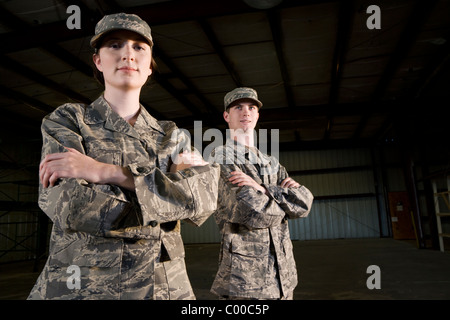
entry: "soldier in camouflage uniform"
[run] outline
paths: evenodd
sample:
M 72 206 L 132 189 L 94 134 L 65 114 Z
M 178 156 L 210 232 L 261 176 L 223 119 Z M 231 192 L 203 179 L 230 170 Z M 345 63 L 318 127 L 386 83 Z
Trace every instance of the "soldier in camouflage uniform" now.
M 90 105 L 75 103 L 64 104 L 43 119 L 42 127 L 43 141 L 40 183 L 39 206 L 53 222 L 48 259 L 28 299 L 195 299 L 187 274 L 184 259 L 184 248 L 180 233 L 180 219 L 200 225 L 216 210 L 219 166 L 206 163 L 197 152 L 192 152 L 187 137 L 172 121 L 157 121 L 139 103 L 140 90 L 153 70 L 151 54 L 153 43 L 149 26 L 136 15 L 116 14 L 104 17 L 97 25 L 91 44 L 97 50 L 93 57 L 97 69 L 101 72 L 106 91 Z
M 313 196 L 309 190 L 289 177 L 286 170 L 275 157 L 264 154 L 254 146 L 253 135 L 262 104 L 258 99 L 256 91 L 250 88 L 237 88 L 225 95 L 224 102 L 225 107 L 224 118 L 229 127 L 230 135 L 224 146 L 217 147 L 212 154 L 212 159 L 221 166 L 221 177 L 219 183 L 219 201 L 217 210 L 214 215 L 222 235 L 221 249 L 219 259 L 219 268 L 212 286 L 211 291 L 223 299 L 293 299 L 293 291 L 297 284 L 297 273 L 288 226 L 288 219 L 306 217 L 310 211 L 313 200 Z

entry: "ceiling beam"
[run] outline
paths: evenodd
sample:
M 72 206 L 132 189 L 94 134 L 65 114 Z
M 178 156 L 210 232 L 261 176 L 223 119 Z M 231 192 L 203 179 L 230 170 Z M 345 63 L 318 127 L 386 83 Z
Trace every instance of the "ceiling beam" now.
M 93 34 L 97 18 L 90 18 L 82 14 L 81 19 L 82 29 L 68 29 L 65 20 L 32 27 L 21 28 L 7 33 L 0 34 L 0 43 L 5 43 L 9 44 L 0 46 L 0 53 L 4 54 L 42 46 L 48 44 L 53 44 L 65 41 L 86 37 Z M 1 16 L 0 17 L 3 23 L 3 18 L 4 10 L 3 7 L 0 11 Z
M 415 97 L 420 97 L 428 88 L 432 88 L 434 81 L 441 73 L 450 60 L 450 31 L 442 38 L 447 41 L 442 45 L 430 61 L 430 63 L 422 70 L 419 78 L 409 91 L 407 95 Z
M 206 113 L 213 112 L 215 108 L 204 96 L 192 82 L 175 64 L 169 56 L 158 47 L 154 47 L 154 55 L 163 61 L 163 62 L 179 80 L 181 80 L 188 90 L 196 96 L 205 106 L 208 112 Z M 197 115 L 201 113 L 200 110 L 197 109 L 195 114 Z M 210 119 L 205 119 L 208 120 Z
M 342 72 L 345 61 L 345 57 L 348 49 L 348 44 L 351 34 L 354 17 L 355 9 L 353 1 L 342 1 L 340 4 L 338 14 L 338 22 L 335 45 L 331 67 L 331 73 L 330 71 L 331 78 L 329 98 L 329 105 L 331 106 L 330 110 L 334 110 L 336 105 L 337 105 L 338 95 L 342 77 Z M 329 140 L 332 128 L 333 116 L 331 112 L 327 114 L 327 126 L 325 130 L 323 139 Z
M 29 79 L 52 90 L 63 94 L 73 100 L 78 102 L 90 104 L 90 99 L 73 90 L 58 83 L 42 75 L 28 67 L 27 67 L 4 55 L 0 55 L 0 62 L 1 66 Z
M 137 14 L 143 19 L 147 21 L 151 27 L 153 26 L 214 17 L 255 12 L 259 10 L 250 7 L 240 0 L 214 1 L 208 0 L 192 0 L 188 1 L 167 1 L 154 4 L 122 8 L 113 1 L 107 1 L 108 9 L 97 10 L 100 12 L 84 11 L 81 12 L 81 29 L 68 29 L 66 25 L 66 19 L 48 24 L 36 26 L 28 26 L 9 32 L 0 34 L 0 42 L 9 44 L 0 46 L 0 53 L 7 53 L 39 47 L 45 44 L 51 44 L 74 39 L 92 36 L 97 22 L 101 19 L 103 14 L 108 14 L 115 13 L 119 10 Z M 313 5 L 323 3 L 335 2 L 335 0 L 285 0 L 276 8 L 286 8 Z M 2 14 L 5 9 L 0 5 L 0 21 L 7 21 L 3 18 Z M 16 40 L 21 38 L 21 42 Z
M 345 59 L 348 48 L 349 39 L 351 38 L 352 28 L 355 13 L 355 9 L 353 1 L 342 1 L 339 7 L 338 18 L 338 22 L 335 45 L 331 69 L 331 81 L 329 97 L 329 104 L 334 106 L 337 102 L 339 90 L 342 78 L 343 69 L 346 59 Z
M 436 0 L 432 0 L 428 1 L 417 1 L 409 19 L 399 38 L 396 46 L 382 74 L 372 95 L 372 100 L 374 101 L 381 100 L 399 67 L 407 56 L 416 40 L 423 26 L 437 2 Z
M 288 105 L 291 108 L 295 106 L 295 103 L 292 91 L 291 83 L 288 70 L 287 69 L 283 51 L 283 45 L 282 41 L 283 37 L 280 19 L 280 15 L 278 10 L 267 10 L 267 17 L 269 22 L 272 35 L 279 65 L 281 74 L 283 81 L 284 89 Z
M 333 116 L 355 116 L 360 115 L 362 109 L 368 109 L 370 113 L 384 114 L 390 117 L 395 114 L 408 112 L 409 115 L 414 115 L 413 109 L 417 109 L 423 114 L 433 115 L 440 110 L 445 110 L 446 106 L 446 101 L 437 97 L 434 99 L 428 97 L 424 98 L 411 99 L 411 98 L 393 101 L 380 101 L 376 103 L 361 102 L 353 103 L 346 103 L 340 104 L 338 108 L 333 112 Z M 260 119 L 258 122 L 262 127 L 266 123 L 284 123 L 307 121 L 311 118 L 326 117 L 329 111 L 330 104 L 324 104 L 323 105 L 297 106 L 291 108 L 287 107 L 281 108 L 262 108 L 260 112 Z M 193 117 L 181 117 L 172 119 L 181 127 L 188 127 L 193 126 L 194 121 L 200 120 Z M 223 116 L 221 111 L 211 115 L 217 118 L 217 123 L 223 123 Z M 426 111 L 419 107 L 425 105 L 429 106 Z M 283 129 L 282 124 L 278 128 Z
M 128 13 L 135 13 L 148 22 L 150 26 L 186 21 L 230 14 L 236 14 L 255 11 L 240 0 L 217 1 L 203 0 L 193 0 L 189 1 L 170 1 L 153 4 L 134 7 L 121 8 L 115 4 L 110 8 L 115 11 L 106 11 L 105 14 L 116 13 L 119 9 Z M 93 35 L 96 23 L 102 18 L 102 13 L 89 10 L 84 6 L 82 6 L 81 15 L 81 29 L 68 29 L 66 25 L 66 19 L 55 22 L 37 26 L 29 26 L 17 28 L 10 32 L 0 34 L 0 42 L 9 44 L 0 46 L 0 53 L 8 53 L 42 46 L 46 44 L 51 44 L 86 37 Z M 5 8 L 0 8 L 0 21 L 8 21 L 3 15 Z M 21 38 L 21 42 L 16 40 Z
M 418 82 L 410 91 L 413 96 L 417 97 L 421 97 L 428 89 L 433 88 L 433 85 L 438 77 L 444 72 L 445 68 L 448 68 L 450 60 L 450 52 L 448 52 L 446 56 L 441 59 L 437 58 L 431 60 L 438 63 L 437 67 L 433 62 L 433 65 L 434 66 L 426 67 L 423 74 L 418 81 Z
M 93 72 L 92 67 L 87 64 L 76 56 L 56 44 L 47 43 L 42 45 L 42 48 L 57 58 L 72 66 L 76 70 L 81 72 L 89 77 L 93 77 Z M 197 117 L 201 117 L 201 111 L 193 104 L 188 100 L 180 95 L 174 87 L 170 84 L 168 80 L 161 76 L 156 75 L 152 77 L 167 91 L 172 95 Z M 205 100 L 188 80 L 169 60 L 160 49 L 158 52 L 159 56 L 186 85 L 195 94 L 203 101 Z M 2 12 L 2 16 L 11 28 L 18 28 L 23 29 L 24 23 L 19 19 L 6 11 Z M 83 13 L 89 16 L 95 16 L 95 13 L 88 9 L 84 4 L 77 0 L 75 4 L 81 7 Z M 87 99 L 80 101 L 81 96 L 77 96 L 66 90 L 62 91 L 58 90 L 60 92 L 65 93 L 68 97 L 84 103 L 90 103 Z M 164 118 L 162 114 L 151 108 L 147 105 L 144 106 L 148 111 L 161 119 Z M 55 88 L 55 85 L 44 80 L 42 83 L 46 83 L 48 87 Z M 32 78 L 37 80 L 38 76 L 37 73 L 35 73 Z
M 154 72 L 151 77 L 174 98 L 177 100 L 194 115 L 194 117 L 207 121 L 207 117 L 205 117 L 197 107 L 174 87 L 168 80 L 165 76 L 159 73 Z
M 236 87 L 242 87 L 242 82 L 238 74 L 234 68 L 232 63 L 227 57 L 224 51 L 222 46 L 219 42 L 211 27 L 208 22 L 204 19 L 199 19 L 198 21 L 203 31 L 209 40 L 214 50 L 214 52 L 218 55 L 224 66 L 227 70 L 234 82 Z
M 262 124 L 272 122 L 283 122 L 302 121 L 302 119 L 307 119 L 313 117 L 325 117 L 328 113 L 330 106 L 329 104 L 322 104 L 324 105 L 301 106 L 278 108 L 262 108 L 260 111 L 260 119 L 257 123 Z M 367 108 L 367 103 L 361 102 L 363 103 L 352 103 L 340 104 L 338 109 L 335 110 L 333 114 L 336 116 L 345 116 L 358 115 L 361 111 L 362 108 Z M 374 103 L 371 107 L 379 113 L 389 113 L 397 104 L 393 102 L 379 102 L 376 106 Z M 199 120 L 193 117 L 182 117 L 173 119 L 180 127 L 193 125 L 194 121 Z M 218 112 L 212 116 L 217 118 L 217 123 L 223 123 L 223 116 L 221 112 Z
M 31 69 L 21 64 L 6 56 L 5 55 L 0 63 L 5 67 L 28 78 L 53 90 L 64 94 L 73 100 L 85 103 L 90 101 L 89 99 L 76 92 L 64 87 L 53 81 L 43 76 Z M 67 51 L 56 45 L 47 43 L 42 46 L 44 50 L 49 52 L 59 59 L 60 59 L 71 65 L 76 69 L 84 73 L 90 73 L 92 76 L 92 69 L 88 67 L 76 57 L 69 53 Z M 26 24 L 21 20 L 6 10 L 0 10 L 0 15 L 4 24 L 13 29 L 19 30 L 23 30 L 27 29 Z M 16 93 L 12 93 L 17 101 L 23 102 L 24 104 L 49 112 L 54 110 L 54 108 L 48 106 L 32 98 L 21 95 L 20 96 Z
M 46 44 L 42 46 L 44 50 L 53 55 L 56 59 L 60 60 L 74 68 L 75 70 L 80 72 L 87 76 L 92 78 L 94 74 L 93 72 L 93 68 L 89 65 L 80 59 L 75 55 L 61 47 L 55 44 Z
M 52 107 L 38 100 L 11 89 L 6 87 L 2 85 L 0 85 L 0 95 L 1 95 L 14 100 L 20 103 L 22 103 L 30 107 L 46 114 L 50 112 L 54 111 L 54 107 Z
M 298 151 L 313 150 L 336 149 L 343 149 L 347 148 L 351 149 L 360 148 L 364 148 L 373 146 L 375 142 L 371 139 L 362 139 L 355 141 L 348 139 L 340 139 L 338 140 L 331 139 L 327 140 L 305 141 L 299 141 L 289 142 L 283 142 L 279 144 L 279 152 L 288 151 Z
M 400 36 L 392 55 L 383 72 L 372 95 L 371 100 L 375 102 L 382 100 L 385 95 L 386 91 L 399 67 L 410 51 L 432 10 L 437 5 L 437 0 L 431 0 L 429 1 L 417 1 L 407 23 Z M 372 113 L 367 110 L 362 114 L 362 118 L 354 133 L 353 138 L 358 139 L 364 130 Z M 388 123 L 382 126 L 387 127 Z

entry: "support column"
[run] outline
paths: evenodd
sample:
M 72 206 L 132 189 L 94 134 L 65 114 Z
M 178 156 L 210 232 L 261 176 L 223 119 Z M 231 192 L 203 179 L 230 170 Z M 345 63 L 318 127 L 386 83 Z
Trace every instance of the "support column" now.
M 427 247 L 426 246 L 420 211 L 416 181 L 414 169 L 415 164 L 413 154 L 417 146 L 414 137 L 415 136 L 413 130 L 410 130 L 410 125 L 408 117 L 397 117 L 395 121 L 395 126 L 396 132 L 399 138 L 402 156 L 402 161 L 404 172 L 405 182 L 412 212 L 415 229 L 418 248 L 422 249 Z

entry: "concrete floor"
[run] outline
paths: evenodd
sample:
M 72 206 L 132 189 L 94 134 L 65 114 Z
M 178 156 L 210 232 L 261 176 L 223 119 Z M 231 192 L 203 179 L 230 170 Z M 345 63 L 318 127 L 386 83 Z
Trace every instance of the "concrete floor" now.
M 294 300 L 417 300 L 450 300 L 450 253 L 427 249 L 418 250 L 415 246 L 415 242 L 389 239 L 346 239 L 337 240 L 294 241 L 294 252 L 299 273 L 299 284 L 294 293 Z M 190 279 L 198 300 L 211 300 L 216 298 L 209 290 L 217 270 L 219 244 L 199 244 L 197 245 L 186 245 L 186 262 Z M 33 262 L 0 264 L 0 300 L 21 300 L 26 298 L 40 272 L 33 272 Z M 366 281 L 373 273 L 367 273 L 367 268 L 372 265 L 377 265 L 380 269 L 381 289 L 367 289 Z

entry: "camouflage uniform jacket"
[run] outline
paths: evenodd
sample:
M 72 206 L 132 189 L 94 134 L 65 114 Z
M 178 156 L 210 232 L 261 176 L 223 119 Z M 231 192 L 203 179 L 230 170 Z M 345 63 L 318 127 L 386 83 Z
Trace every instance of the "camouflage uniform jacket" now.
M 65 152 L 64 147 L 71 147 L 101 162 L 127 167 L 133 174 L 136 190 L 132 193 L 114 185 L 93 184 L 81 179 L 60 179 L 59 184 L 45 189 L 40 186 L 39 206 L 53 222 L 48 260 L 28 299 L 152 299 L 156 297 L 154 278 L 155 262 L 181 260 L 184 267 L 184 247 L 181 237 L 179 220 L 186 220 L 200 226 L 216 209 L 219 172 L 219 165 L 210 165 L 193 167 L 173 173 L 168 173 L 172 156 L 179 153 L 178 147 L 189 139 L 170 121 L 157 121 L 142 107 L 134 127 L 130 125 L 109 107 L 103 95 L 89 105 L 71 103 L 61 106 L 43 119 L 42 127 L 43 141 L 42 157 L 50 153 Z M 72 264 L 81 269 L 80 290 L 68 289 L 66 281 L 71 274 L 67 269 Z M 174 273 L 186 272 L 185 268 Z
M 264 154 L 255 148 L 249 148 L 228 139 L 225 145 L 215 149 L 213 153 L 213 160 L 221 165 L 221 178 L 219 182 L 219 201 L 217 210 L 214 215 L 222 234 L 221 252 L 219 258 L 219 268 L 211 289 L 213 293 L 222 296 L 263 299 L 282 299 L 291 296 L 297 284 L 297 273 L 292 244 L 288 227 L 288 219 L 305 217 L 309 214 L 313 200 L 313 194 L 304 186 L 297 188 L 282 188 L 279 183 L 289 176 L 286 170 L 275 157 Z M 239 187 L 228 181 L 231 171 L 242 171 L 268 190 L 269 195 L 248 186 Z

